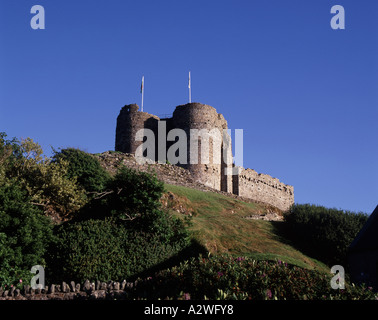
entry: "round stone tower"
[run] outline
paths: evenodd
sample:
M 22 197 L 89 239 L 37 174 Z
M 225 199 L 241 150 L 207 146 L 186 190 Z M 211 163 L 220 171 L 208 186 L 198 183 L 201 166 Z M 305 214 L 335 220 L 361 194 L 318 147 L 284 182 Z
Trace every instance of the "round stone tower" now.
M 115 151 L 121 151 L 121 152 L 134 154 L 139 145 L 140 145 L 144 142 L 135 140 L 136 134 L 138 130 L 147 128 L 152 130 L 155 132 L 160 117 L 143 112 L 138 111 L 140 107 L 136 104 L 131 104 L 129 105 L 125 105 L 121 110 L 117 118 L 116 135 L 115 147 Z
M 225 167 L 223 159 L 223 129 L 227 129 L 227 123 L 222 114 L 218 114 L 215 108 L 208 105 L 197 103 L 188 103 L 188 104 L 177 106 L 173 114 L 173 127 L 182 129 L 186 132 L 188 140 L 187 145 L 188 164 L 182 166 L 189 170 L 192 174 L 194 179 L 210 187 L 220 190 L 232 192 L 232 176 L 225 177 L 223 168 Z

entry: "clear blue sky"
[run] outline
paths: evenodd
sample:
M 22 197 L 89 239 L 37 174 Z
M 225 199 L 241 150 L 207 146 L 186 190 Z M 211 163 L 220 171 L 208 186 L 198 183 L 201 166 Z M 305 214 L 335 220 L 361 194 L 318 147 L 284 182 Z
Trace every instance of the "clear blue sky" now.
M 311 203 L 348 210 L 371 213 L 378 202 L 378 1 L 334 0 L 254 0 L 212 1 L 150 0 L 138 1 L 116 0 L 99 1 L 79 0 L 0 0 L 0 131 L 4 131 L 11 137 L 31 137 L 42 145 L 46 153 L 51 155 L 50 148 L 77 147 L 92 153 L 114 150 L 116 118 L 123 105 L 141 102 L 140 88 L 141 76 L 145 76 L 145 111 L 155 114 L 171 114 L 175 107 L 188 101 L 188 70 L 192 75 L 192 100 L 211 105 L 224 115 L 231 129 L 244 129 L 244 166 L 269 174 L 294 187 L 296 203 Z M 337 4 L 345 6 L 346 30 L 334 30 L 330 28 L 331 7 Z M 44 6 L 46 15 L 46 30 L 32 30 L 30 8 L 37 4 Z

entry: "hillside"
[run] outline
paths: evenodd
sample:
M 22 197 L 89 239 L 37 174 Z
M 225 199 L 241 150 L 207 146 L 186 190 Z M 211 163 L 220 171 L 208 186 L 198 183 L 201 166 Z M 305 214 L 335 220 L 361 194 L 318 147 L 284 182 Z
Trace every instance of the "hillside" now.
M 5 299 L 17 298 L 22 294 L 26 300 L 34 296 L 28 284 L 33 277 L 29 266 L 39 264 L 48 270 L 47 283 L 63 283 L 56 287 L 59 293 L 70 293 L 69 299 L 106 298 L 105 291 L 113 286 L 118 293 L 121 281 L 124 285 L 121 294 L 122 299 L 183 299 L 336 299 L 376 299 L 373 293 L 364 287 L 351 286 L 345 291 L 336 292 L 329 284 L 330 276 L 328 268 L 313 257 L 333 265 L 331 257 L 337 262 L 345 258 L 344 252 L 365 221 L 365 216 L 312 205 L 294 205 L 283 223 L 281 211 L 271 206 L 192 183 L 187 172 L 165 163 L 139 170 L 128 168 L 126 159 L 112 159 L 118 168 L 109 174 L 106 169 L 116 169 L 112 162 L 103 166 L 91 155 L 81 150 L 70 148 L 56 152 L 53 159 L 41 160 L 42 148 L 30 139 L 20 140 L 3 140 L 3 148 L 0 143 L 0 211 L 2 216 L 0 230 L 2 248 L 0 266 L 0 292 Z M 51 299 L 55 298 L 55 286 L 43 289 Z M 77 284 L 83 285 L 84 294 L 76 292 Z M 208 257 L 199 254 L 205 254 L 203 246 L 211 253 Z M 67 282 L 75 292 L 68 292 Z M 128 287 L 125 279 L 131 280 Z M 53 221 L 52 215 L 60 219 Z M 120 296 L 109 296 L 111 300 Z M 92 297 L 93 290 L 99 291 Z M 0 139 L 7 136 L 0 133 Z
M 163 163 L 146 164 L 142 165 L 138 164 L 133 155 L 110 151 L 95 155 L 105 170 L 114 175 L 122 165 L 140 171 L 155 173 L 157 178 L 165 183 L 166 192 L 162 198 L 163 205 L 173 214 L 181 218 L 187 215 L 192 216 L 190 230 L 192 237 L 202 244 L 210 253 L 226 253 L 237 255 L 249 256 L 258 259 L 272 260 L 276 259 L 310 269 L 317 269 L 328 273 L 330 269 L 320 262 L 305 255 L 284 237 L 285 224 L 282 220 L 282 211 L 272 206 L 256 201 L 212 189 L 194 181 L 189 171 L 174 165 Z M 259 216 L 272 221 L 249 218 Z
M 164 204 L 172 214 L 182 218 L 186 215 L 192 215 L 190 230 L 192 237 L 196 239 L 212 253 L 227 253 L 237 256 L 248 256 L 258 260 L 279 260 L 309 269 L 315 269 L 320 271 L 329 272 L 329 268 L 320 262 L 305 255 L 295 248 L 293 244 L 284 238 L 285 222 L 281 221 L 267 221 L 260 219 L 251 219 L 245 218 L 256 215 L 263 216 L 269 214 L 279 217 L 279 211 L 272 214 L 273 208 L 261 204 L 247 203 L 231 197 L 209 191 L 203 191 L 181 186 L 165 184 L 165 188 L 170 197 L 165 196 Z

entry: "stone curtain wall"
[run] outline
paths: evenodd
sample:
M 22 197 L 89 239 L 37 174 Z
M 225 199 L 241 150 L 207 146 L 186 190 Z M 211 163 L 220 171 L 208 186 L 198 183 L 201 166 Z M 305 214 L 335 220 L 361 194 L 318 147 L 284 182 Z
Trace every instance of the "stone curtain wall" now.
M 257 174 L 254 170 L 241 168 L 239 166 L 239 171 L 251 171 L 255 172 L 257 176 L 263 176 L 267 180 L 271 179 L 277 181 L 280 188 L 286 188 L 291 191 L 291 195 L 286 195 L 289 199 L 286 206 L 282 205 L 282 201 L 274 201 L 274 204 L 266 201 L 273 201 L 272 198 L 277 192 L 280 192 L 278 188 L 271 187 L 273 188 L 265 187 L 266 191 L 272 195 L 271 197 L 264 196 L 264 193 L 258 193 L 248 192 L 248 189 L 241 194 L 235 193 L 230 193 L 209 187 L 195 180 L 191 172 L 188 170 L 175 165 L 164 163 L 160 163 L 156 162 L 142 165 L 137 162 L 134 156 L 135 155 L 108 151 L 101 154 L 94 155 L 103 167 L 112 174 L 115 174 L 118 168 L 122 165 L 139 171 L 155 173 L 158 179 L 166 183 L 170 184 L 183 186 L 196 189 L 203 191 L 210 191 L 222 194 L 247 202 L 252 202 L 270 205 L 281 210 L 285 210 L 294 202 L 293 187 L 279 182 L 278 180 L 267 175 Z M 231 176 L 235 179 L 239 180 L 239 176 Z M 242 181 L 247 180 L 242 178 Z
M 115 152 L 108 152 L 110 151 L 94 156 L 99 160 L 101 165 L 105 169 L 113 175 L 117 172 L 118 168 L 122 165 L 135 170 L 151 173 L 156 175 L 158 179 L 165 182 L 169 184 L 180 185 L 190 187 L 195 187 L 200 188 L 201 184 L 197 183 L 189 171 L 183 168 L 171 164 L 154 162 L 156 163 L 151 163 L 139 164 L 135 158 L 134 155 L 130 154 Z
M 244 197 L 258 200 L 262 202 L 270 204 L 284 211 L 288 210 L 294 202 L 294 188 L 281 182 L 277 179 L 265 174 L 258 174 L 254 169 L 249 169 L 239 168 L 239 174 L 233 177 L 237 180 L 238 190 L 238 196 Z

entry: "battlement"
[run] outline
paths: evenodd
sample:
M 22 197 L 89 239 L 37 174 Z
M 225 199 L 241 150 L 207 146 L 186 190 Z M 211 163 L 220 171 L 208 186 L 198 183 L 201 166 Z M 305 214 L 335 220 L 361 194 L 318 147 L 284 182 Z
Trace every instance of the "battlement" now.
M 283 210 L 289 209 L 294 202 L 294 190 L 293 186 L 287 185 L 279 181 L 279 179 L 271 177 L 270 175 L 258 173 L 254 170 L 241 168 L 238 175 L 234 176 L 233 182 L 235 186 L 234 193 L 240 196 L 253 199 L 270 204 Z
M 237 167 L 237 175 L 228 175 L 224 173 L 232 169 L 232 152 L 231 139 L 227 133 L 220 135 L 211 135 L 209 139 L 205 141 L 202 136 L 198 136 L 197 147 L 193 150 L 189 144 L 189 138 L 187 142 L 186 155 L 187 162 L 177 164 L 190 172 L 194 180 L 208 187 L 272 205 L 282 210 L 287 210 L 294 202 L 294 187 L 282 183 L 277 179 L 265 174 L 259 174 L 255 170 Z M 138 105 L 134 104 L 123 106 L 117 118 L 115 150 L 135 155 L 137 149 L 143 142 L 136 139 L 137 132 L 141 129 L 150 129 L 155 136 L 165 140 L 163 150 L 155 139 L 155 149 L 153 161 L 166 161 L 169 148 L 177 142 L 167 140 L 167 133 L 173 129 L 181 129 L 189 137 L 192 129 L 200 130 L 204 129 L 209 130 L 217 129 L 221 132 L 228 128 L 227 123 L 223 115 L 218 113 L 214 107 L 199 103 L 189 103 L 175 107 L 172 117 L 162 119 L 155 115 L 139 111 Z M 198 161 L 189 161 L 193 158 L 191 152 L 197 153 Z M 209 162 L 201 161 L 205 154 L 208 155 Z M 161 132 L 160 128 L 164 122 L 165 131 Z

